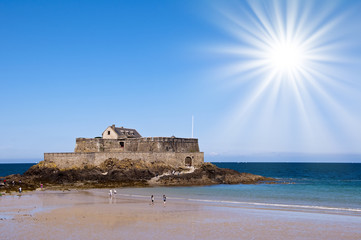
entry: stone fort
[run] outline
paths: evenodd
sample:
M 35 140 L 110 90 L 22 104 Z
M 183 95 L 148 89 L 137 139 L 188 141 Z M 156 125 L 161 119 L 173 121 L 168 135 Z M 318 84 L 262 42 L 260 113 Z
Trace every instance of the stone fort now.
M 151 162 L 161 161 L 175 167 L 181 167 L 198 166 L 204 163 L 204 153 L 199 151 L 198 139 L 194 138 L 159 137 L 143 137 L 134 129 L 119 127 L 113 125 L 106 128 L 101 137 L 91 138 L 77 138 L 76 141 L 75 151 L 70 153 L 44 153 L 44 162 L 54 162 L 60 169 L 77 168 L 88 166 L 98 166 L 107 159 L 113 158 L 121 160 L 125 159 L 138 160 L 143 160 Z

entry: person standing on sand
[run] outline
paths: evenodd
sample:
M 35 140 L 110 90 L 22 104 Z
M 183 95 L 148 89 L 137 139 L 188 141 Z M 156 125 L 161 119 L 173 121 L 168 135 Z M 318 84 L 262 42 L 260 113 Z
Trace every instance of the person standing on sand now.
M 163 195 L 163 202 L 164 208 L 166 205 L 166 197 L 167 196 Z
M 23 188 L 19 187 L 19 193 L 22 193 L 22 189 Z
M 113 195 L 112 190 L 110 190 L 109 193 L 109 194 L 110 199 Z
M 154 205 L 154 197 L 155 196 L 151 195 L 151 205 Z

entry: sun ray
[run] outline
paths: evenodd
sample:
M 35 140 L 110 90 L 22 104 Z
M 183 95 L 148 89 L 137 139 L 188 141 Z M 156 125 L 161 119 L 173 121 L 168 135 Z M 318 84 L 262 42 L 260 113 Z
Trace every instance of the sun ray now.
M 324 4 L 322 10 L 317 9 L 320 5 L 312 1 L 268 1 L 254 0 L 221 11 L 223 18 L 223 28 L 235 38 L 239 44 L 224 46 L 219 48 L 213 47 L 213 52 L 227 56 L 232 56 L 233 60 L 230 64 L 219 69 L 219 73 L 224 76 L 225 83 L 232 83 L 231 91 L 237 91 L 237 85 L 241 89 L 240 101 L 234 104 L 230 119 L 226 124 L 229 128 L 230 134 L 236 135 L 254 129 L 255 136 L 261 135 L 265 138 L 270 139 L 268 135 L 277 133 L 272 124 L 285 136 L 284 140 L 294 137 L 281 128 L 290 128 L 297 129 L 301 138 L 305 139 L 304 146 L 311 148 L 310 142 L 317 143 L 311 136 L 319 129 L 322 133 L 317 140 L 330 139 L 330 146 L 335 147 L 337 139 L 331 140 L 332 127 L 336 127 L 341 129 L 346 122 L 356 124 L 353 118 L 329 91 L 341 90 L 345 93 L 350 92 L 347 81 L 336 77 L 340 75 L 336 69 L 338 63 L 352 61 L 342 56 L 342 50 L 346 48 L 347 44 L 335 30 L 341 27 L 346 15 L 337 13 L 337 3 Z M 346 117 L 342 120 L 331 120 L 333 126 L 328 126 L 322 123 L 325 116 L 337 117 L 337 111 Z

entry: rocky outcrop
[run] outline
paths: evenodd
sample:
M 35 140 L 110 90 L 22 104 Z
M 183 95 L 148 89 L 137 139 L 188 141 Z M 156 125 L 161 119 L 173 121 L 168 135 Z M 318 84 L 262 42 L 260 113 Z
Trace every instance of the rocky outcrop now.
M 186 174 L 172 175 L 165 176 L 160 178 L 158 182 L 160 186 L 161 185 L 173 186 L 180 185 L 203 185 L 226 184 L 252 184 L 264 181 L 273 181 L 274 179 L 248 173 L 240 173 L 234 170 L 230 169 L 219 168 L 211 163 L 204 163 L 201 167 L 196 169 L 194 172 Z
M 6 190 L 11 191 L 17 191 L 20 185 L 23 190 L 33 190 L 37 188 L 42 184 L 45 186 L 55 188 L 92 188 L 132 186 L 139 186 L 158 185 L 174 186 L 185 185 L 237 184 L 242 183 L 251 184 L 263 181 L 269 181 L 274 179 L 246 173 L 240 173 L 234 170 L 218 168 L 214 165 L 209 163 L 205 163 L 200 167 L 191 172 L 186 168 L 175 168 L 162 162 L 149 162 L 141 160 L 133 160 L 125 159 L 121 160 L 115 159 L 108 159 L 99 166 L 93 166 L 87 165 L 82 168 L 60 169 L 53 163 L 43 161 L 38 164 L 33 166 L 22 175 L 11 175 L 6 177 L 7 183 Z

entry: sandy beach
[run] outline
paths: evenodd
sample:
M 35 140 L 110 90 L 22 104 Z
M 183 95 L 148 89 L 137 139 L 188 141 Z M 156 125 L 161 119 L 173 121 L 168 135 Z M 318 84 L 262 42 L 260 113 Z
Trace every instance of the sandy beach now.
M 109 199 L 108 189 L 95 189 L 93 190 L 49 191 L 37 191 L 25 193 L 21 195 L 14 194 L 0 197 L 0 239 L 159 239 L 299 239 L 361 239 L 361 231 L 359 227 L 361 220 L 361 215 L 348 215 L 336 213 L 308 212 L 297 210 L 267 209 L 265 208 L 205 202 L 200 202 L 184 199 L 178 199 L 168 196 L 166 206 L 163 206 L 162 195 L 156 195 L 154 206 L 150 205 L 150 196 L 119 194 Z

